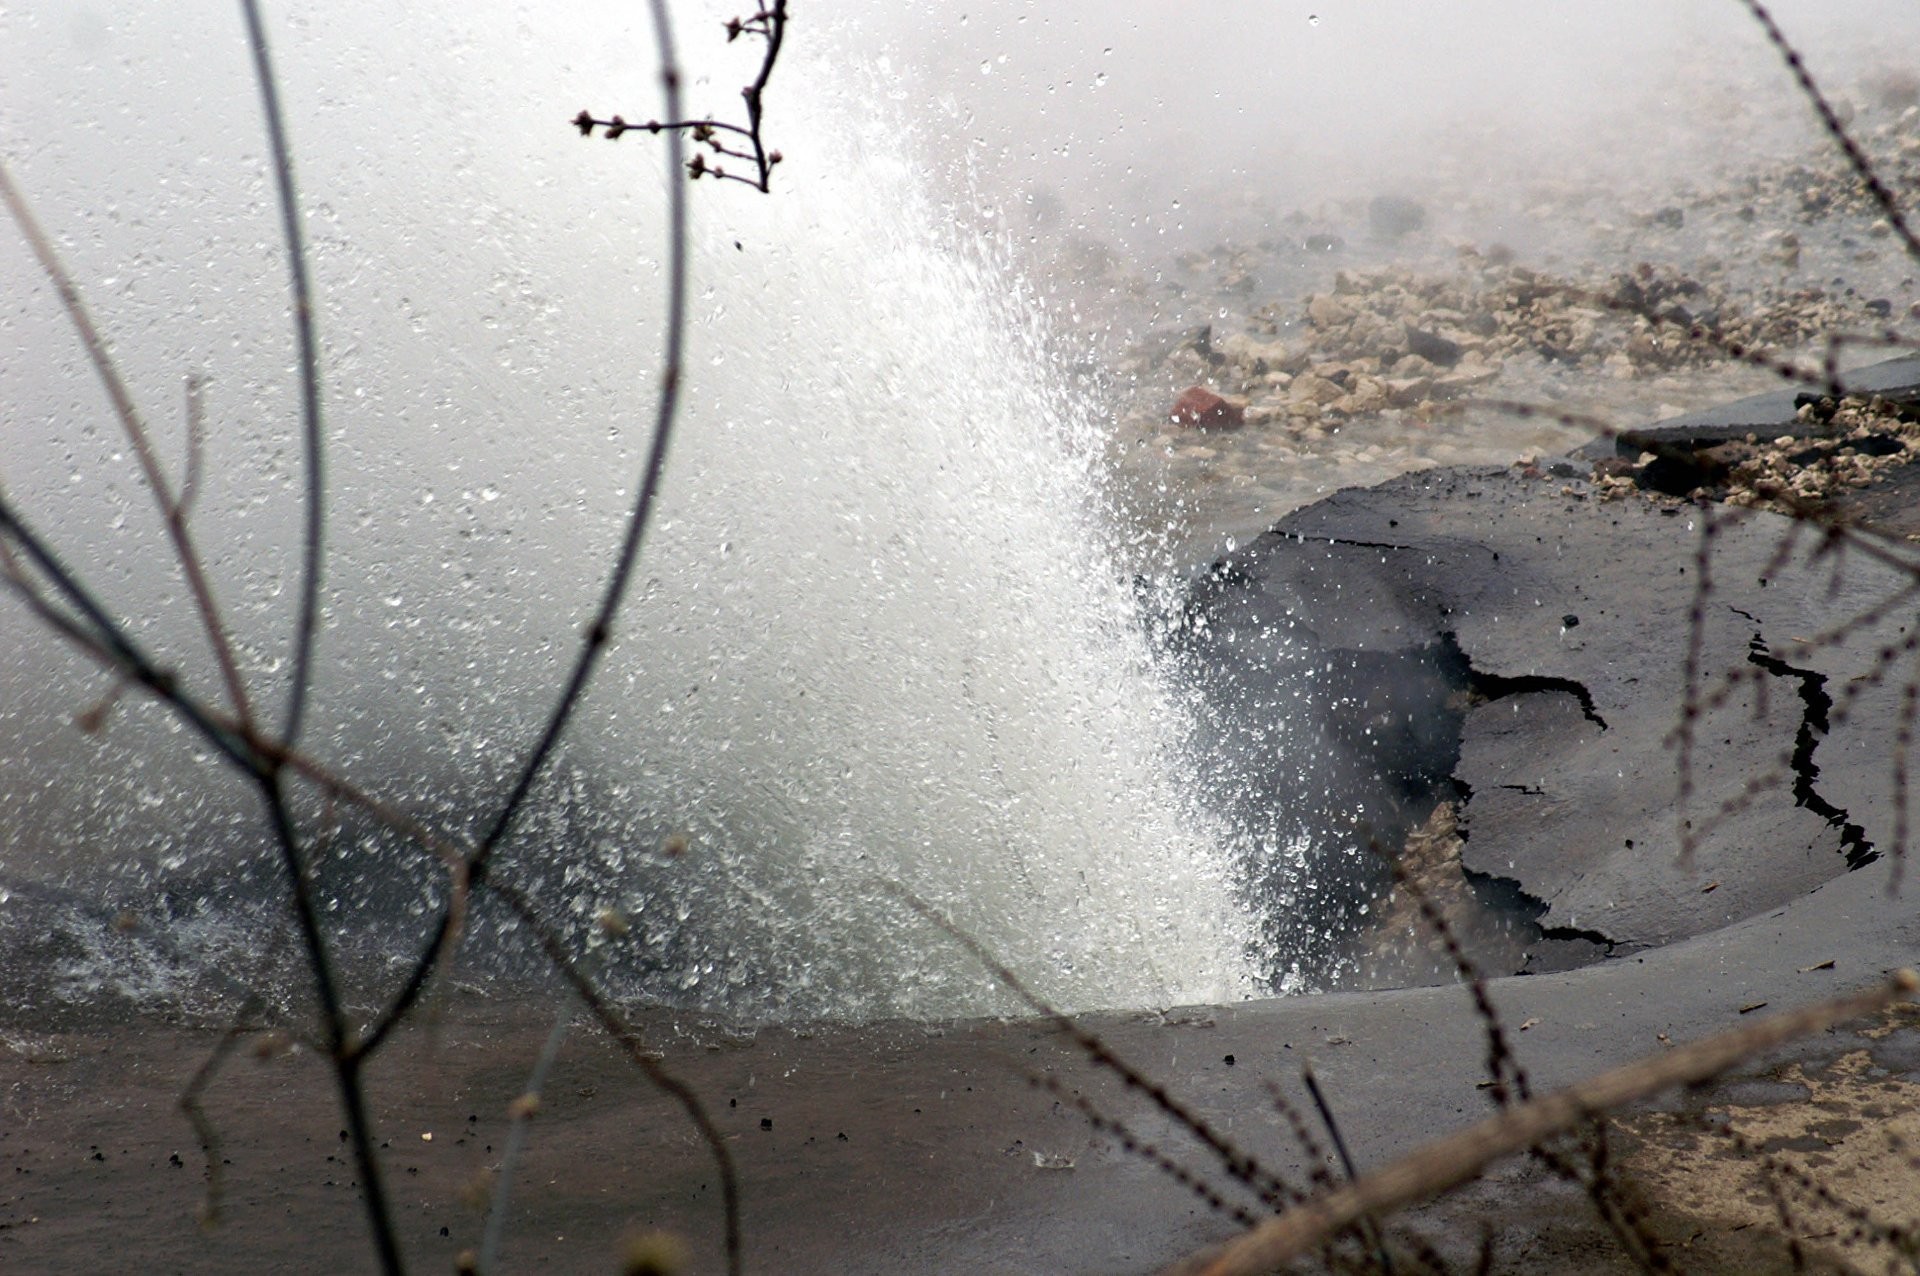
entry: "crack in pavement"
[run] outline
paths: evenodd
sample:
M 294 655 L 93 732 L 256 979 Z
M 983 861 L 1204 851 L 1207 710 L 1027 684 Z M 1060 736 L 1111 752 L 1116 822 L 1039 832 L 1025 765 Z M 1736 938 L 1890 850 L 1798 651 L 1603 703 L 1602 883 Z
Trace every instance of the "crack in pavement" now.
M 1538 926 L 1540 937 L 1545 940 L 1570 941 L 1583 941 L 1592 943 L 1605 948 L 1604 956 L 1612 956 L 1620 943 L 1597 930 L 1570 925 Z
M 1826 690 L 1827 676 L 1814 670 L 1793 667 L 1772 653 L 1757 629 L 1749 644 L 1748 661 L 1776 677 L 1799 682 L 1798 693 L 1805 707 L 1789 763 L 1794 776 L 1792 790 L 1797 804 L 1814 812 L 1839 831 L 1849 872 L 1861 868 L 1881 858 L 1861 825 L 1849 821 L 1848 812 L 1826 799 L 1815 786 L 1821 771 L 1813 756 L 1821 741 L 1829 732 L 1833 700 Z
M 1573 696 L 1580 705 L 1583 716 L 1604 731 L 1611 728 L 1598 711 L 1592 693 L 1585 684 L 1575 679 L 1541 674 L 1505 675 L 1484 670 L 1478 667 L 1464 649 L 1456 632 L 1448 628 L 1440 634 L 1442 649 L 1455 659 L 1465 674 L 1467 690 L 1488 703 L 1523 694 L 1559 692 Z

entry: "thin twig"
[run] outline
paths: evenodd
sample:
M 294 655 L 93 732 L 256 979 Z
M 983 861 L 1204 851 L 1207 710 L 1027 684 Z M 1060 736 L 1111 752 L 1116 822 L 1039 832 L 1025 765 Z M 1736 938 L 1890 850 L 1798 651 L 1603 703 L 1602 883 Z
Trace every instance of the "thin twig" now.
M 1701 715 L 1700 692 L 1701 671 L 1704 655 L 1707 599 L 1712 586 L 1711 577 L 1713 544 L 1719 524 L 1711 513 L 1703 510 L 1701 531 L 1694 558 L 1695 571 L 1688 617 L 1687 641 L 1683 663 L 1683 696 L 1677 730 L 1676 831 L 1680 863 L 1689 865 L 1698 843 L 1688 812 L 1694 785 L 1694 743 Z
M 176 675 L 158 665 L 106 611 L 102 605 L 52 549 L 21 517 L 4 491 L 0 489 L 0 534 L 11 538 L 35 569 L 85 622 L 57 623 L 55 627 L 69 636 L 95 642 L 120 671 L 173 708 L 221 752 L 250 773 L 257 764 L 257 753 L 247 738 L 218 723 L 206 706 L 181 688 Z M 42 615 L 58 615 L 49 609 Z
M 682 132 L 667 129 L 668 257 L 667 311 L 660 388 L 656 401 L 652 438 L 635 501 L 628 516 L 620 549 L 596 612 L 585 631 L 570 675 L 515 783 L 489 829 L 468 858 L 467 883 L 471 890 L 484 886 L 492 853 L 505 837 L 566 728 L 604 651 L 611 641 L 613 620 L 623 601 L 658 495 L 679 404 L 682 377 L 688 278 L 688 216 L 686 192 L 678 177 L 683 160 Z M 443 911 L 430 938 L 391 1001 L 369 1027 L 366 1049 L 377 1049 L 421 994 L 457 932 L 451 910 Z M 651 0 L 650 7 L 660 51 L 659 72 L 669 118 L 677 118 L 681 110 L 681 77 L 665 0 Z
M 532 1120 L 539 1108 L 546 1082 L 573 1017 L 572 1008 L 560 1012 L 538 1058 L 525 1088 L 510 1106 L 510 1128 L 506 1147 L 490 1201 L 476 1268 L 481 1275 L 497 1270 L 499 1251 L 504 1239 L 513 1176 L 524 1150 Z
M 1404 890 L 1412 899 L 1422 920 L 1435 933 L 1459 978 L 1467 985 L 1477 1019 L 1481 1022 L 1487 1044 L 1487 1071 L 1490 1095 L 1497 1105 L 1506 1108 L 1515 1096 L 1524 1101 L 1532 1096 L 1530 1078 L 1517 1056 L 1490 993 L 1485 976 L 1469 955 L 1449 922 L 1424 889 L 1415 882 L 1398 858 L 1390 854 L 1376 839 L 1367 841 L 1374 854 L 1388 863 L 1396 889 Z
M 605 139 L 617 141 L 629 132 L 688 134 L 717 156 L 751 162 L 754 174 L 750 178 L 708 161 L 704 153 L 697 153 L 684 165 L 690 179 L 706 177 L 740 182 L 768 194 L 773 168 L 783 161 L 781 152 L 767 149 L 763 137 L 764 94 L 782 50 L 787 19 L 786 0 L 778 0 L 745 19 L 735 18 L 726 24 L 729 43 L 746 33 L 765 40 L 762 61 L 754 81 L 742 90 L 748 121 L 744 126 L 712 118 L 680 119 L 677 101 L 668 101 L 668 120 L 651 119 L 643 123 L 631 122 L 617 114 L 603 120 L 583 109 L 569 122 L 586 138 L 600 128 Z M 732 149 L 715 135 L 745 138 L 752 148 L 750 152 Z
M 1301 1070 L 1303 1082 L 1327 1131 L 1348 1182 L 1352 1182 L 1359 1177 L 1355 1164 L 1331 1108 L 1322 1091 L 1310 1062 L 1303 1062 Z M 1374 1251 L 1378 1263 L 1385 1276 L 1394 1276 L 1394 1264 L 1374 1220 L 1369 1216 L 1363 1216 L 1358 1222 L 1362 1235 Z
M 579 968 L 559 938 L 520 891 L 508 883 L 493 881 L 491 888 L 529 930 L 553 966 L 604 1029 L 621 1047 L 652 1084 L 679 1104 L 715 1160 L 723 1200 L 725 1249 L 729 1276 L 740 1276 L 742 1265 L 739 1183 L 734 1161 L 724 1139 L 698 1095 L 648 1051 L 641 1038 Z
M 257 994 L 251 996 L 189 1081 L 176 1103 L 193 1129 L 205 1162 L 206 1192 L 198 1212 L 201 1227 L 210 1228 L 219 1222 L 224 1191 L 223 1159 L 220 1155 L 221 1142 L 218 1131 L 201 1102 L 201 1097 L 240 1040 L 253 1030 L 248 1020 L 260 1001 Z
M 310 688 L 310 665 L 318 617 L 318 600 L 322 571 L 324 524 L 324 482 L 320 400 L 320 377 L 311 288 L 291 158 L 279 101 L 278 90 L 257 0 L 240 0 L 246 23 L 281 212 L 283 241 L 287 254 L 299 366 L 303 449 L 306 477 L 304 511 L 302 583 L 294 636 L 294 651 L 287 714 L 281 737 L 289 746 L 298 742 Z
M 1057 1077 L 1044 1074 L 1033 1074 L 1028 1078 L 1034 1086 L 1045 1090 L 1075 1109 L 1095 1132 L 1112 1137 L 1127 1154 L 1139 1157 L 1171 1180 L 1193 1194 L 1213 1212 L 1224 1214 L 1243 1227 L 1252 1227 L 1259 1219 L 1244 1207 L 1227 1200 L 1214 1185 L 1197 1173 L 1176 1161 L 1157 1146 L 1137 1135 L 1122 1122 L 1105 1114 L 1086 1096 L 1065 1086 Z
M 1802 92 L 1819 116 L 1826 131 L 1840 149 L 1910 256 L 1920 262 L 1920 241 L 1907 223 L 1898 200 L 1880 177 L 1873 165 L 1852 137 L 1809 73 L 1798 51 L 1790 44 L 1766 7 L 1758 0 L 1741 0 L 1751 15 L 1759 22 L 1769 41 L 1784 60 Z
M 188 519 L 199 489 L 204 439 L 204 388 L 208 378 L 198 373 L 188 373 L 185 379 L 185 459 L 182 479 L 169 512 L 169 518 Z
M 651 443 L 621 545 L 598 608 L 584 635 L 571 673 L 539 739 L 522 768 L 518 780 L 474 856 L 475 866 L 483 864 L 503 839 L 569 721 L 611 637 L 613 621 L 624 599 L 658 493 L 679 404 L 683 368 L 688 272 L 688 220 L 686 191 L 678 180 L 669 180 L 667 312 L 660 384 Z M 669 115 L 679 115 L 681 79 L 665 0 L 649 0 L 660 48 L 660 77 Z M 681 134 L 670 130 L 666 146 L 669 175 L 677 176 L 682 154 Z
M 180 500 L 176 498 L 162 470 L 148 430 L 102 336 L 96 328 L 76 284 L 14 183 L 5 165 L 0 162 L 0 197 L 32 251 L 41 270 L 53 285 L 94 370 L 101 381 L 160 513 L 178 564 L 195 603 L 234 711 L 251 732 L 252 710 L 234 651 Z

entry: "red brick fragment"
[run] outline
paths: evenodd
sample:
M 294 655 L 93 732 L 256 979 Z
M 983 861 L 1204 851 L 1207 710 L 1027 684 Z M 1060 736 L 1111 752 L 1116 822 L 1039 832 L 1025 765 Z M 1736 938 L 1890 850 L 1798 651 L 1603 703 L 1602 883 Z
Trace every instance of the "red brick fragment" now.
M 1178 398 L 1169 413 L 1172 424 L 1200 428 L 1234 428 L 1244 424 L 1244 406 L 1198 385 L 1187 388 Z

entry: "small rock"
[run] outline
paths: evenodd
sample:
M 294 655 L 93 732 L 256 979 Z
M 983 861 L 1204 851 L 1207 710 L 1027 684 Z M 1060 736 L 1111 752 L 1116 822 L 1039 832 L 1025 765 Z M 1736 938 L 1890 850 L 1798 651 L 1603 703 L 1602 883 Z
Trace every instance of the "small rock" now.
M 1882 68 L 1865 80 L 1863 87 L 1870 99 L 1884 111 L 1900 111 L 1911 108 L 1920 101 L 1920 75 L 1908 68 Z
M 1384 383 L 1389 400 L 1396 406 L 1411 406 L 1428 397 L 1432 389 L 1432 381 L 1430 377 L 1394 377 L 1386 379 Z
M 1469 389 L 1483 385 L 1498 377 L 1500 369 L 1480 364 L 1465 364 L 1455 370 L 1434 379 L 1433 390 L 1435 398 L 1448 398 L 1456 396 Z
M 1463 354 L 1462 347 L 1455 342 L 1425 329 L 1409 326 L 1406 328 L 1408 349 L 1412 355 L 1424 359 L 1436 367 L 1452 367 L 1460 362 Z
M 1215 348 L 1224 358 L 1226 364 L 1241 370 L 1249 377 L 1259 377 L 1281 368 L 1287 358 L 1286 348 L 1282 342 L 1262 342 L 1245 333 L 1236 332 L 1227 335 L 1219 340 Z
M 1410 352 L 1407 328 L 1405 324 L 1398 322 L 1392 322 L 1381 326 L 1374 339 L 1374 346 L 1383 361 L 1390 364 L 1408 356 Z
M 1424 228 L 1427 210 L 1418 201 L 1401 196 L 1383 195 L 1370 200 L 1368 211 L 1369 225 L 1375 234 L 1389 238 L 1398 238 Z
M 1319 406 L 1330 405 L 1345 394 L 1345 390 L 1338 382 L 1314 373 L 1304 373 L 1297 376 L 1289 387 L 1289 398 L 1292 403 Z
M 1352 322 L 1356 315 L 1352 307 L 1330 295 L 1317 293 L 1308 301 L 1307 312 L 1309 318 L 1315 326 L 1324 329 L 1340 327 Z
M 1649 220 L 1650 224 L 1671 229 L 1680 229 L 1684 224 L 1684 211 L 1676 206 L 1667 206 L 1650 215 Z
M 1234 428 L 1245 423 L 1245 406 L 1198 385 L 1190 387 L 1179 396 L 1169 413 L 1169 420 L 1176 425 L 1201 428 Z
M 1380 381 L 1364 377 L 1356 378 L 1352 389 L 1341 400 L 1337 400 L 1332 406 L 1351 415 L 1368 415 L 1380 412 L 1389 406 L 1389 395 L 1387 389 Z
M 1725 482 L 1730 471 L 1726 464 L 1705 450 L 1689 453 L 1675 450 L 1658 456 L 1638 472 L 1637 481 L 1641 488 L 1683 498 L 1698 488 L 1709 487 Z

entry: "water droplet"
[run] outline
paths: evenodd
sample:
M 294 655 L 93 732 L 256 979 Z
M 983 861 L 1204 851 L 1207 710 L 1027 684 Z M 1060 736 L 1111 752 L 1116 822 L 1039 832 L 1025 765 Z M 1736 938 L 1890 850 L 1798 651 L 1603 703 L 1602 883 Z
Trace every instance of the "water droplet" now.
M 1318 15 L 1309 15 L 1308 20 L 1310 26 L 1317 26 L 1320 20 Z

